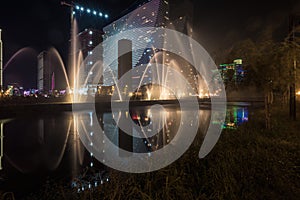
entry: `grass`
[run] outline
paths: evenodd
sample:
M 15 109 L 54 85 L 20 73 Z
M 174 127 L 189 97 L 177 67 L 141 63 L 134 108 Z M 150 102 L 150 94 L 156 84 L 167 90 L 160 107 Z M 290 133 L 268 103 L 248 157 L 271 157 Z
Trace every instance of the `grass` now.
M 168 200 L 175 199 L 296 199 L 300 199 L 300 125 L 299 121 L 290 121 L 288 118 L 288 113 L 286 109 L 277 107 L 272 110 L 273 114 L 273 130 L 268 130 L 264 129 L 264 114 L 261 110 L 250 113 L 249 122 L 244 124 L 237 129 L 233 130 L 224 130 L 218 142 L 210 154 L 203 159 L 198 159 L 198 153 L 202 139 L 199 135 L 188 151 L 182 157 L 172 164 L 165 168 L 155 172 L 140 174 L 132 174 L 124 173 L 113 170 L 110 171 L 110 182 L 103 185 L 95 190 L 77 194 L 76 192 L 64 187 L 59 183 L 46 184 L 43 190 L 38 194 L 31 195 L 28 199 L 118 199 L 123 200 L 146 199 L 164 199 Z

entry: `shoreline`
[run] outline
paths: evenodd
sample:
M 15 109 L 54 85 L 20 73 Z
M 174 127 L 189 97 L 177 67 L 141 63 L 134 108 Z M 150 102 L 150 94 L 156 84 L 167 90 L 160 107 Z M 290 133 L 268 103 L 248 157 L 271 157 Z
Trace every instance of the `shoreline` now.
M 32 99 L 36 101 L 28 102 L 22 101 L 16 101 L 12 103 L 8 104 L 3 104 L 1 101 L 0 108 L 0 119 L 11 117 L 15 117 L 21 115 L 51 114 L 58 114 L 64 112 L 73 111 L 74 109 L 78 111 L 88 108 L 95 108 L 96 111 L 103 112 L 111 111 L 111 103 L 110 99 L 102 99 L 96 98 L 95 102 L 87 103 L 77 103 L 73 105 L 71 102 L 62 101 L 65 99 L 50 99 L 50 101 L 37 101 L 39 99 Z M 130 101 L 130 107 L 144 107 L 151 106 L 157 104 L 162 105 L 166 107 L 176 107 L 180 106 L 179 101 L 175 99 L 173 100 L 163 100 L 139 101 L 141 100 Z M 248 100 L 244 99 L 227 99 L 226 104 L 228 106 L 240 106 L 255 107 L 259 107 L 263 106 L 264 102 L 259 99 L 252 99 Z M 206 99 L 198 99 L 199 109 L 210 109 L 211 102 L 208 98 Z M 120 105 L 120 108 L 124 107 L 124 102 L 115 102 L 117 106 Z M 192 99 L 186 99 L 182 100 L 188 103 Z

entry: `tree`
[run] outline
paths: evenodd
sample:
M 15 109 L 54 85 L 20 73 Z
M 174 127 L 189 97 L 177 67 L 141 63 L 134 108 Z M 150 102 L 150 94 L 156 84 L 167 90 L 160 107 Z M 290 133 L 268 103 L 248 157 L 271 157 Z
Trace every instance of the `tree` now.
M 290 58 L 295 55 L 295 50 L 297 49 L 294 44 L 289 43 L 285 40 L 282 42 L 278 42 L 273 39 L 273 34 L 274 30 L 272 26 L 268 26 L 261 33 L 259 38 L 255 41 L 251 39 L 247 39 L 237 43 L 232 50 L 230 56 L 238 57 L 242 58 L 246 68 L 247 76 L 244 82 L 244 86 L 256 86 L 254 87 L 259 88 L 263 91 L 265 98 L 265 110 L 266 128 L 271 130 L 271 106 L 274 100 L 273 95 L 274 92 L 278 93 L 282 95 L 286 93 L 288 86 L 291 82 L 290 73 L 290 67 L 289 67 L 291 59 Z

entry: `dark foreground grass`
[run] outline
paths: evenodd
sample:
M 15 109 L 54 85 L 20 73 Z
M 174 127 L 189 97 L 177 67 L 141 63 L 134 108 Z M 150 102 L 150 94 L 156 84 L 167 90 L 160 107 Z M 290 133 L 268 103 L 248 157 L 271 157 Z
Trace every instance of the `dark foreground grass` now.
M 110 173 L 110 181 L 95 190 L 77 194 L 76 192 L 66 188 L 58 183 L 53 183 L 45 185 L 43 190 L 38 194 L 33 194 L 27 199 L 118 199 L 122 200 L 129 199 L 237 199 L 300 199 L 300 120 L 291 122 L 288 118 L 288 112 L 284 111 L 280 108 L 273 109 L 273 130 L 269 131 L 264 129 L 264 124 L 263 111 L 256 111 L 250 114 L 250 118 L 249 123 L 244 124 L 235 130 L 224 130 L 218 142 L 210 154 L 203 159 L 198 159 L 198 153 L 202 139 L 199 136 L 187 152 L 173 164 L 165 168 L 155 172 L 142 174 L 129 174 L 111 170 Z

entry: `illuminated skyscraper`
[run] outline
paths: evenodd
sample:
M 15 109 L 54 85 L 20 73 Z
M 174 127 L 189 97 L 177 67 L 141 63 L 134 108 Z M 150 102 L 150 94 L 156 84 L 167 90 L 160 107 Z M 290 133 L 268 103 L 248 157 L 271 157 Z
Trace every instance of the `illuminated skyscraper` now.
M 180 51 L 177 56 L 163 49 L 159 49 L 155 45 L 160 44 L 159 46 L 164 47 L 169 45 L 166 45 L 165 34 L 157 35 L 157 28 L 166 28 L 175 30 L 187 35 L 191 36 L 192 32 L 193 8 L 192 4 L 187 0 L 180 2 L 180 5 L 171 4 L 166 0 L 151 0 L 140 4 L 137 8 L 129 10 L 128 13 L 119 18 L 103 28 L 104 34 L 104 41 L 107 40 L 110 42 L 104 42 L 103 51 L 104 49 L 103 59 L 106 66 L 103 73 L 104 79 L 103 84 L 106 86 L 115 85 L 116 81 L 120 77 L 118 73 L 121 69 L 118 69 L 118 44 L 115 40 L 122 39 L 122 34 L 126 33 L 126 31 L 132 30 L 133 34 L 129 36 L 128 40 L 132 40 L 132 66 L 124 66 L 127 70 L 132 69 L 138 66 L 146 66 L 150 63 L 156 62 L 156 63 L 171 67 L 176 70 L 182 73 L 191 85 L 196 94 L 199 90 L 198 83 L 201 78 L 192 65 L 180 57 Z M 132 85 L 135 89 L 139 84 L 141 80 L 139 68 L 136 68 L 132 74 Z M 172 72 L 162 72 L 165 73 L 158 76 L 163 77 L 169 77 L 165 80 L 160 80 L 163 82 L 170 85 L 172 81 Z M 143 82 L 152 82 L 153 77 L 146 73 L 143 77 Z M 138 32 L 138 29 L 147 27 L 153 28 L 145 33 Z M 181 41 L 173 41 L 177 44 L 178 42 L 189 43 L 189 41 L 183 41 L 179 39 Z M 109 40 L 109 38 L 116 36 L 113 40 Z M 184 51 L 191 52 L 191 48 Z M 191 54 L 188 56 L 192 57 L 195 56 Z M 152 73 L 150 69 L 148 73 Z M 156 38 L 153 37 L 154 34 Z
M 38 55 L 37 60 L 38 58 L 38 66 L 37 85 L 37 89 L 42 92 L 47 93 L 51 91 L 53 85 L 51 76 L 54 76 L 54 71 L 52 74 L 51 72 L 51 68 L 50 61 L 47 57 L 47 51 L 43 51 Z
M 85 89 L 91 90 L 92 93 L 96 92 L 97 85 L 92 85 L 92 84 L 94 77 L 93 71 L 92 69 L 95 64 L 98 60 L 102 60 L 103 59 L 98 56 L 96 57 L 92 55 L 93 53 L 94 48 L 98 46 L 102 41 L 102 38 L 103 32 L 99 30 L 88 28 L 90 29 L 86 29 L 78 34 L 79 51 L 82 53 L 82 57 L 84 61 L 82 67 L 81 65 L 80 73 L 84 73 L 80 76 L 83 77 L 87 77 L 87 80 L 80 80 L 81 84 L 82 83 L 86 82 L 87 88 Z
M 153 1 L 148 1 L 141 4 L 135 9 L 120 18 L 103 28 L 104 32 L 104 40 L 108 39 L 109 37 L 126 31 L 132 29 L 136 29 L 146 27 L 166 27 L 166 21 L 169 20 L 168 15 L 168 1 L 164 0 L 151 0 Z M 103 47 L 104 49 L 104 63 L 110 66 L 112 70 L 104 71 L 104 85 L 115 85 L 114 79 L 118 76 L 118 58 L 118 48 L 117 44 L 107 43 L 107 45 Z M 133 42 L 132 63 L 131 68 L 144 63 L 148 63 L 152 54 L 153 55 L 153 50 L 148 48 L 142 49 L 139 48 L 144 41 L 147 41 L 149 47 L 151 46 L 152 38 L 147 38 L 147 36 L 142 37 L 137 34 L 136 41 Z M 109 60 L 115 60 L 111 63 L 108 63 Z

